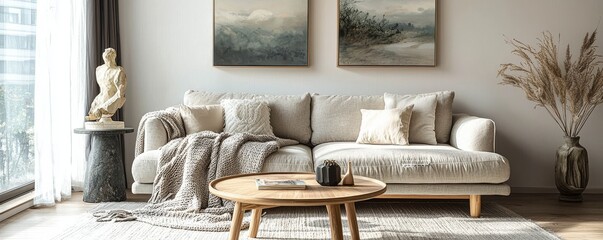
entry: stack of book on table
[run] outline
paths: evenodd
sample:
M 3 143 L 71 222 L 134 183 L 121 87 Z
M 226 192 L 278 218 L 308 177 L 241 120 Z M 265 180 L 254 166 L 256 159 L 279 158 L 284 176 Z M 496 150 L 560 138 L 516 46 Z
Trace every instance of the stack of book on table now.
M 281 190 L 294 189 L 292 190 L 306 189 L 306 185 L 304 181 L 303 180 L 295 179 L 278 180 L 260 179 L 256 179 L 256 185 L 258 190 Z

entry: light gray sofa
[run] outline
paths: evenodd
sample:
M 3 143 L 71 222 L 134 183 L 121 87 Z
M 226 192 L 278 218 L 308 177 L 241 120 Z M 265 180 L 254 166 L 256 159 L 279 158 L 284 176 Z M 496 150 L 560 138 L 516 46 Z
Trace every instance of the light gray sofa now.
M 271 109 L 271 125 L 276 136 L 298 140 L 300 144 L 281 148 L 266 159 L 262 172 L 314 172 L 314 167 L 329 159 L 335 160 L 344 167 L 347 161 L 353 161 L 353 173 L 378 179 L 388 184 L 387 193 L 381 196 L 385 198 L 470 199 L 470 215 L 477 218 L 480 214 L 481 195 L 510 195 L 510 189 L 506 182 L 511 174 L 508 160 L 495 152 L 495 125 L 493 120 L 471 116 L 451 113 L 451 103 L 455 93 L 447 92 L 450 102 L 445 106 L 438 105 L 436 123 L 437 145 L 411 144 L 406 146 L 394 145 L 372 145 L 355 143 L 360 129 L 361 116 L 360 109 L 384 109 L 384 96 L 328 96 L 315 94 L 291 95 L 262 95 L 227 93 L 216 93 L 197 91 L 187 91 L 184 96 L 184 104 L 188 106 L 218 104 L 221 99 L 260 99 L 268 102 Z M 145 124 L 144 152 L 135 158 L 132 168 L 133 178 L 132 192 L 136 194 L 150 194 L 157 169 L 157 164 L 160 153 L 159 148 L 167 143 L 167 133 L 158 119 L 148 119 Z

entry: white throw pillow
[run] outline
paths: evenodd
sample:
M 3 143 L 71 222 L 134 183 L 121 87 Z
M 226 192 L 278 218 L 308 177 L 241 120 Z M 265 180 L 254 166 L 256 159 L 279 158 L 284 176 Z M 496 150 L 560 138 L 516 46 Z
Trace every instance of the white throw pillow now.
M 189 106 L 181 105 L 180 108 L 180 112 L 184 125 L 185 130 L 187 135 L 203 131 L 210 131 L 218 133 L 222 132 L 224 125 L 223 108 L 219 105 L 210 105 L 190 107 Z
M 435 116 L 436 116 L 435 125 L 436 139 L 438 143 L 448 143 L 450 139 L 450 135 L 452 127 L 452 106 L 455 95 L 454 91 L 440 91 L 438 92 L 427 93 L 421 94 L 417 94 L 417 96 L 436 95 L 437 100 Z M 385 109 L 389 109 L 398 107 L 402 107 L 405 105 L 398 105 L 397 99 L 405 96 L 395 94 L 385 93 L 384 96 Z
M 361 109 L 362 119 L 359 135 L 356 141 L 357 143 L 374 144 L 387 144 L 408 145 L 409 128 L 411 120 L 413 106 L 412 104 L 402 109 L 396 108 L 397 109 L 374 110 Z
M 221 105 L 224 110 L 224 115 L 225 123 L 224 132 L 231 133 L 241 133 L 245 132 L 258 135 L 269 135 L 274 136 L 270 122 L 270 109 L 267 103 L 265 102 L 246 99 L 225 99 L 221 101 Z
M 419 143 L 435 145 L 437 142 L 435 130 L 435 115 L 437 103 L 437 99 L 436 95 L 394 95 L 393 104 L 388 104 L 388 100 L 392 103 L 392 96 L 386 93 L 384 96 L 384 100 L 386 105 L 386 109 L 406 107 L 405 106 L 412 104 L 414 105 L 410 124 L 409 141 L 411 143 Z

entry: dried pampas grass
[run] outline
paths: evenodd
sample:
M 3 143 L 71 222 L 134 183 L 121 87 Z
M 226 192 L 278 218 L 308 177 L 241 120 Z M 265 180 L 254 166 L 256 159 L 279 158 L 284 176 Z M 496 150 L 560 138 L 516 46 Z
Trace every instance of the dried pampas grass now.
M 578 59 L 573 60 L 569 45 L 567 47 L 562 65 L 558 58 L 558 48 L 550 32 L 543 33 L 543 38 L 538 39 L 538 49 L 515 39 L 506 42 L 514 47 L 512 53 L 520 57 L 521 61 L 519 65 L 510 63 L 502 64 L 497 75 L 503 78 L 501 84 L 514 86 L 522 89 L 529 100 L 546 109 L 561 128 L 566 136 L 576 137 L 597 105 L 603 102 L 603 70 L 601 66 L 601 56 L 595 53 L 597 48 L 594 44 L 596 37 L 596 29 L 592 34 L 587 33 L 583 41 Z

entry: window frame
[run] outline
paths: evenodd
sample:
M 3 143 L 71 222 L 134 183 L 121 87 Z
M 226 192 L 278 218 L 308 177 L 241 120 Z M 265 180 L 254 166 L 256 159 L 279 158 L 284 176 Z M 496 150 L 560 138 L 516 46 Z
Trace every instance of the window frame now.
M 24 194 L 30 191 L 34 190 L 34 185 L 35 187 L 34 181 L 31 181 L 21 186 L 19 186 L 0 192 L 0 203 L 3 203 L 16 197 Z

